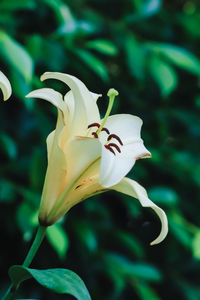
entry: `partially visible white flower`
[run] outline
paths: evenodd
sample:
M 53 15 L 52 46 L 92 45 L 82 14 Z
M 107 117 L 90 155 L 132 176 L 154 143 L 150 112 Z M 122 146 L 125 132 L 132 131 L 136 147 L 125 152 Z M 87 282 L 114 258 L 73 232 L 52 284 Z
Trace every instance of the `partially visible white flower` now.
M 56 128 L 47 138 L 48 164 L 39 212 L 40 225 L 47 226 L 54 224 L 59 219 L 72 207 L 81 201 L 92 196 L 106 191 L 113 190 L 129 195 L 139 200 L 142 206 L 146 207 L 150 207 L 159 215 L 162 226 L 161 234 L 150 244 L 156 244 L 162 241 L 165 237 L 168 230 L 167 219 L 163 210 L 157 206 L 149 199 L 145 189 L 136 182 L 130 179 L 125 177 L 138 159 L 152 156 L 150 152 L 146 149 L 140 136 L 140 132 L 142 124 L 142 120 L 135 116 L 128 114 L 121 114 L 109 116 L 115 96 L 119 93 L 113 89 L 109 90 L 109 105 L 105 117 L 101 120 L 96 101 L 100 95 L 89 92 L 85 85 L 76 77 L 61 73 L 48 72 L 41 75 L 41 80 L 52 79 L 56 79 L 65 83 L 69 86 L 70 90 L 64 97 L 59 93 L 52 89 L 45 88 L 33 91 L 27 97 L 41 98 L 50 102 L 58 108 L 58 116 Z
M 0 71 L 0 88 L 2 91 L 3 95 L 3 99 L 4 101 L 8 100 L 11 95 L 12 91 L 12 89 L 9 81 L 5 75 Z

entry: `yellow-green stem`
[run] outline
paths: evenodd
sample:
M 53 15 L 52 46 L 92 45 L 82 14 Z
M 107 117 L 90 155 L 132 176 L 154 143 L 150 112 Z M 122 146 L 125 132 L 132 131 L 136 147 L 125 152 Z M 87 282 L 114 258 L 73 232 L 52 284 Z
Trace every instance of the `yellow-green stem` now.
M 116 91 L 116 90 L 112 88 L 108 91 L 107 95 L 109 98 L 109 103 L 106 113 L 102 122 L 96 133 L 97 133 L 97 135 L 100 133 L 106 122 L 106 121 L 108 118 L 112 109 L 115 97 L 118 95 L 118 91 Z

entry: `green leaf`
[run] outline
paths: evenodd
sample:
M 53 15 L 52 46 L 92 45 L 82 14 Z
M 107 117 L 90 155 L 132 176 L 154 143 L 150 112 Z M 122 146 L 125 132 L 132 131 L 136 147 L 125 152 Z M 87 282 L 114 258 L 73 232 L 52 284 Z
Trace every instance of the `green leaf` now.
M 31 90 L 30 84 L 25 80 L 24 81 L 24 77 L 22 77 L 20 73 L 15 71 L 16 70 L 12 68 L 10 72 L 10 80 L 12 83 L 12 87 L 15 94 L 20 100 L 22 100 L 27 109 L 30 110 L 33 108 L 34 104 L 34 102 L 32 101 L 27 101 L 27 98 L 25 98 L 25 95 L 29 93 Z
M 81 242 L 86 246 L 88 250 L 92 252 L 97 250 L 98 245 L 97 238 L 95 233 L 94 228 L 92 228 L 91 224 L 88 223 L 84 221 L 80 220 L 80 217 L 79 220 L 78 218 L 74 224 L 74 227 L 77 235 Z
M 125 53 L 125 57 L 127 65 L 131 74 L 139 80 L 143 79 L 144 77 L 144 70 L 146 55 L 145 57 L 144 49 L 143 49 L 141 44 L 136 40 L 134 36 L 129 34 L 126 38 L 125 41 L 124 47 Z
M 160 0 L 148 0 L 144 1 L 138 0 L 132 0 L 137 11 L 138 11 L 139 15 L 146 17 L 151 16 L 158 12 L 161 6 L 162 1 Z
M 80 50 L 76 50 L 75 52 L 84 63 L 98 75 L 102 80 L 107 81 L 109 79 L 106 66 L 105 67 L 104 63 L 91 53 L 85 50 L 79 49 Z
M 62 259 L 65 257 L 69 244 L 68 238 L 66 233 L 63 229 L 60 224 L 57 223 L 52 226 L 49 226 L 47 230 L 47 237 L 50 243 L 56 251 L 61 259 Z
M 1 132 L 0 139 L 0 145 L 1 151 L 3 151 L 6 155 L 8 157 L 11 159 L 15 159 L 17 156 L 17 152 L 18 152 L 16 144 L 14 140 L 6 134 L 2 133 Z
M 59 24 L 68 24 L 66 23 L 74 24 L 75 22 L 75 20 L 72 14 L 68 5 L 62 1 L 60 0 L 45 0 L 43 1 L 53 9 L 54 13 L 56 16 Z
M 97 51 L 103 54 L 107 55 L 114 56 L 118 54 L 118 49 L 113 43 L 108 40 L 100 39 L 95 39 L 97 40 L 93 40 L 86 43 L 86 46 L 90 49 L 96 50 Z
M 160 300 L 160 299 L 153 289 L 146 283 L 144 282 L 142 282 L 142 285 L 140 281 L 137 281 L 133 280 L 132 284 L 134 288 L 135 288 L 137 293 L 142 300 Z
M 160 0 L 147 0 L 142 6 L 142 12 L 145 16 L 149 16 L 153 15 L 158 12 L 161 7 L 162 1 Z
M 33 230 L 36 225 L 38 225 L 38 212 L 35 210 L 33 208 L 28 201 L 24 201 L 18 206 L 16 214 L 16 218 L 17 224 L 23 234 L 23 239 L 26 241 L 30 241 L 33 236 Z
M 11 10 L 15 11 L 16 10 L 29 9 L 33 9 L 37 6 L 36 5 L 35 1 L 31 0 L 12 0 L 6 1 L 8 0 L 4 0 L 0 2 L 0 9 L 2 13 L 2 10 Z
M 40 284 L 44 287 L 49 289 L 57 293 L 64 294 L 69 294 L 73 296 L 79 300 L 91 300 L 89 293 L 84 283 L 78 275 L 70 270 L 66 269 L 52 269 L 42 270 L 32 269 L 21 266 L 12 266 L 9 270 L 9 275 L 14 285 L 17 285 L 25 280 L 30 279 L 28 278 L 33 278 Z
M 9 62 L 11 66 L 17 70 L 24 78 L 26 81 L 30 81 L 32 79 L 33 69 L 33 63 L 32 59 L 29 54 L 24 47 L 4 32 L 0 30 L 0 52 L 3 57 Z
M 177 66 L 178 66 L 196 75 L 200 75 L 200 61 L 196 56 L 185 49 L 184 49 L 180 47 L 169 44 L 153 43 L 148 43 L 148 45 L 155 53 L 160 54 L 164 56 L 170 61 Z
M 104 257 L 107 264 L 108 268 L 112 268 L 117 273 L 121 274 L 121 276 L 131 277 L 151 281 L 159 281 L 162 279 L 162 275 L 158 269 L 151 265 L 143 263 L 134 263 L 130 261 L 124 257 L 116 254 L 111 253 L 107 253 Z
M 171 207 L 177 204 L 179 198 L 176 192 L 172 189 L 166 186 L 156 186 L 149 189 L 148 193 L 151 200 L 157 204 L 162 205 L 166 205 L 170 207 Z
M 160 59 L 155 57 L 153 57 L 150 61 L 149 63 L 150 71 L 154 79 L 159 86 L 161 93 L 164 98 L 168 96 L 173 91 L 174 91 L 177 86 L 178 79 L 176 73 L 172 67 L 168 64 Z
M 138 239 L 134 236 L 124 231 L 119 231 L 115 233 L 115 236 L 123 245 L 125 247 L 132 253 L 137 256 L 141 258 L 144 258 L 145 255 L 144 250 Z
M 11 182 L 1 179 L 0 184 L 0 202 L 8 203 L 12 202 L 15 196 L 15 187 Z
M 198 232 L 196 233 L 192 242 L 192 244 L 193 254 L 196 259 L 200 260 L 200 231 L 196 231 Z
M 168 217 L 170 228 L 171 231 L 180 242 L 185 247 L 190 249 L 192 245 L 192 238 L 190 233 L 188 232 L 187 227 L 184 223 L 184 221 L 181 221 L 181 217 L 179 218 L 175 217 L 177 216 L 169 215 Z

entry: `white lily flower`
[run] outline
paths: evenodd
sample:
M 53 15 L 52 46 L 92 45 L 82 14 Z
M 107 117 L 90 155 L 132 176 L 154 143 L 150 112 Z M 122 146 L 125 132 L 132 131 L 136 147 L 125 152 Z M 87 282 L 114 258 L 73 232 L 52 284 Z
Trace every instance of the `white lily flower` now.
M 0 88 L 2 91 L 3 95 L 3 99 L 4 101 L 8 100 L 11 95 L 12 91 L 10 83 L 6 76 L 0 71 Z
M 115 96 L 119 93 L 113 89 L 109 90 L 108 94 L 109 98 L 109 105 L 105 117 L 101 121 L 96 101 L 100 95 L 89 92 L 87 88 L 80 80 L 73 76 L 61 73 L 47 72 L 41 76 L 41 80 L 52 79 L 56 79 L 65 83 L 71 89 L 64 97 L 55 90 L 47 88 L 36 90 L 28 94 L 27 97 L 41 98 L 50 102 L 58 108 L 58 116 L 56 129 L 50 133 L 47 139 L 48 164 L 39 212 L 39 220 L 41 225 L 46 226 L 52 225 L 59 219 L 72 207 L 79 202 L 93 195 L 107 191 L 114 190 L 131 196 L 139 200 L 143 207 L 150 207 L 157 213 L 161 220 L 162 228 L 160 235 L 151 243 L 152 245 L 161 242 L 165 237 L 168 230 L 167 219 L 164 211 L 153 203 L 148 197 L 145 189 L 136 182 L 125 177 L 127 173 L 131 170 L 137 159 L 151 156 L 150 152 L 146 149 L 140 136 L 140 132 L 142 124 L 142 120 L 135 116 L 128 114 L 121 114 L 109 116 Z

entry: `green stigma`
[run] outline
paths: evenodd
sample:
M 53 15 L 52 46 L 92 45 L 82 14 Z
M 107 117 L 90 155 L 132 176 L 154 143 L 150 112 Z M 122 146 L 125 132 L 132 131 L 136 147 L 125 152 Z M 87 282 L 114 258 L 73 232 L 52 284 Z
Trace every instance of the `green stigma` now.
M 119 95 L 118 91 L 113 88 L 112 88 L 108 91 L 107 95 L 109 98 L 109 102 L 107 110 L 103 120 L 101 124 L 96 133 L 99 134 L 104 126 L 111 112 L 113 105 L 115 97 Z

